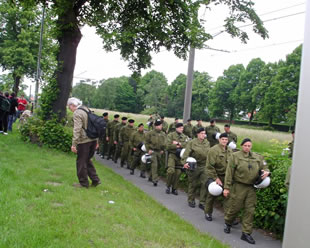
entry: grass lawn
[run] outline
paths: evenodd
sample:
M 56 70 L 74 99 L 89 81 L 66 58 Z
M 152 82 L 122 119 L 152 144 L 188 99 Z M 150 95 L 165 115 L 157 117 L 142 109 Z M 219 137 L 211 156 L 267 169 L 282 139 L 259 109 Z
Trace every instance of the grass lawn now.
M 74 155 L 55 151 L 22 142 L 17 132 L 6 136 L 0 135 L 0 247 L 58 247 L 127 247 L 166 247 L 176 247 L 180 248 L 191 247 L 229 247 L 205 234 L 199 232 L 195 228 L 161 205 L 137 188 L 104 166 L 94 163 L 103 184 L 96 188 L 80 189 L 72 187 L 73 183 L 77 182 Z M 108 202 L 115 201 L 114 205 Z

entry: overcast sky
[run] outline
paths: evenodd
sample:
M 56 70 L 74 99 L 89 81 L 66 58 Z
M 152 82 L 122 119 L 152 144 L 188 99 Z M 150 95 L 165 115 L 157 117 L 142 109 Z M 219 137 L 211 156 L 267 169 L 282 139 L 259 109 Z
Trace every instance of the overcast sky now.
M 196 50 L 195 65 L 195 70 L 202 72 L 207 72 L 214 80 L 224 72 L 230 65 L 239 64 L 247 65 L 251 59 L 259 57 L 266 62 L 274 62 L 285 58 L 285 56 L 293 51 L 302 41 L 304 37 L 305 0 L 254 0 L 255 4 L 255 10 L 264 22 L 269 34 L 269 39 L 264 40 L 258 35 L 253 33 L 250 26 L 242 29 L 249 32 L 250 39 L 247 44 L 243 44 L 237 39 L 233 39 L 227 34 L 220 34 L 206 44 L 210 47 L 229 51 L 229 53 L 209 50 Z M 78 48 L 74 83 L 78 82 L 82 78 L 88 78 L 97 80 L 123 76 L 130 76 L 131 72 L 128 68 L 128 63 L 120 58 L 119 52 L 107 53 L 102 49 L 102 41 L 95 33 L 95 29 L 88 27 L 83 27 L 82 30 L 83 37 Z M 152 69 L 163 73 L 167 78 L 169 84 L 181 73 L 187 74 L 187 61 L 178 58 L 171 52 L 164 51 L 157 54 L 153 54 L 153 65 L 151 69 L 142 71 L 142 75 Z M 206 19 L 206 30 L 212 34 L 216 34 L 221 31 L 224 18 L 227 16 L 227 10 L 222 6 L 217 6 L 208 11 L 201 10 L 200 16 Z

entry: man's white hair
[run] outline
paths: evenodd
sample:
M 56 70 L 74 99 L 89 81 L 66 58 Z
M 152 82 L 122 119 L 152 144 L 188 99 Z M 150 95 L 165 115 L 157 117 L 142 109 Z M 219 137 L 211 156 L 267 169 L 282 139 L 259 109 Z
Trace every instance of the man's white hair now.
M 73 97 L 71 98 L 69 98 L 67 103 L 68 107 L 69 105 L 73 105 L 77 107 L 81 106 L 82 105 L 82 101 L 77 98 Z

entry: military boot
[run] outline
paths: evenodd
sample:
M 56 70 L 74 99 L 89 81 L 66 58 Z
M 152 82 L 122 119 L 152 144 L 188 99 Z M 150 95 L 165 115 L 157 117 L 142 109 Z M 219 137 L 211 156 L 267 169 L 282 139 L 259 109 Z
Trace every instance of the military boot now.
M 243 232 L 242 231 L 241 240 L 243 240 L 251 244 L 255 244 L 255 240 L 253 238 L 250 234 L 247 234 Z
M 170 194 L 170 187 L 166 187 L 166 194 Z
M 212 221 L 212 214 L 207 214 L 209 213 L 205 214 L 205 219 L 208 221 Z
M 226 223 L 224 225 L 224 232 L 228 234 L 229 232 L 230 234 L 231 225 Z
M 195 208 L 195 201 L 190 201 L 192 202 L 188 202 L 189 207 L 194 208 Z
M 178 195 L 178 193 L 177 189 L 172 188 L 172 192 L 171 193 L 175 195 Z
M 145 173 L 146 172 L 142 171 L 140 173 L 140 177 L 142 178 L 146 178 Z
M 134 175 L 134 169 L 130 169 L 130 174 L 133 175 Z

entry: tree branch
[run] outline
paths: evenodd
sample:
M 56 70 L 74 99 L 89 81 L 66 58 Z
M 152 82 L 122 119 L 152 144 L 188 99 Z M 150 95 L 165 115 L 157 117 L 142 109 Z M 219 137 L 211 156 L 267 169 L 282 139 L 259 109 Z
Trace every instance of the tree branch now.
M 88 1 L 86 0 L 80 0 L 76 1 L 76 2 L 74 6 L 74 11 L 77 17 L 79 15 L 79 11 L 82 6 Z

